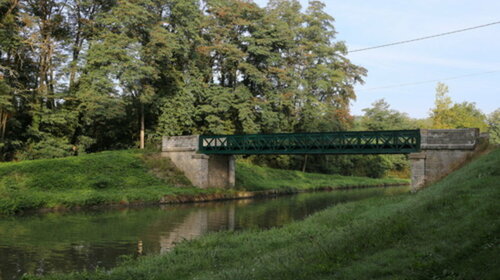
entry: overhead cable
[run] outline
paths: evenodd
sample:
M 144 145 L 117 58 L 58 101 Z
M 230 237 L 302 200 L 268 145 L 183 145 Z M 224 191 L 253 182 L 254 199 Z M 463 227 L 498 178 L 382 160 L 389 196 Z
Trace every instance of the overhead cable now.
M 449 35 L 453 34 L 467 31 L 486 27 L 494 25 L 500 24 L 500 21 L 495 21 L 497 22 L 493 22 L 476 26 L 461 29 L 442 33 L 432 35 L 418 38 L 401 41 L 386 44 L 370 47 L 352 50 L 349 51 L 349 53 L 359 52 L 364 51 L 370 50 L 387 47 L 396 45 L 405 44 L 417 41 L 425 40 L 438 37 Z
M 450 77 L 439 79 L 430 80 L 399 84 L 383 86 L 379 87 L 367 88 L 363 89 L 363 88 L 358 89 L 355 91 L 373 91 L 375 90 L 386 89 L 404 87 L 418 85 L 430 83 L 441 82 L 441 81 L 454 80 L 469 77 L 482 75 L 500 72 L 500 69 L 496 70 L 474 73 L 465 75 Z

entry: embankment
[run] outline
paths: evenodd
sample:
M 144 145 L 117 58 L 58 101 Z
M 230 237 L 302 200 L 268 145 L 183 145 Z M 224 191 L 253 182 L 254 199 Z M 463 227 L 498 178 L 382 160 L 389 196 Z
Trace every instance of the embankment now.
M 358 177 L 346 177 L 333 175 L 311 174 L 266 168 L 245 164 L 237 165 L 238 186 L 236 190 L 218 189 L 200 189 L 192 186 L 185 176 L 174 167 L 168 159 L 155 155 L 133 151 L 112 151 L 73 157 L 5 163 L 0 163 L 0 215 L 7 215 L 29 210 L 58 210 L 105 205 L 117 205 L 192 202 L 240 198 L 315 190 L 368 186 L 379 186 L 409 183 L 407 180 L 395 179 L 374 179 Z

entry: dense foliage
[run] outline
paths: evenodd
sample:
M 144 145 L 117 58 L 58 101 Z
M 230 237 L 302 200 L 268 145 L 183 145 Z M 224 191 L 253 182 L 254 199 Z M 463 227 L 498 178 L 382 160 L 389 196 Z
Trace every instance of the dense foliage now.
M 144 145 L 143 134 L 147 140 L 163 135 L 177 135 L 199 133 L 258 133 L 345 129 L 351 121 L 348 103 L 356 97 L 352 85 L 361 82 L 367 70 L 352 64 L 345 56 L 347 47 L 341 42 L 336 42 L 332 17 L 324 12 L 324 4 L 312 0 L 304 10 L 296 0 L 271 0 L 265 9 L 247 0 L 0 0 L 0 160 L 58 157 L 87 152 Z
M 265 9 L 248 0 L 0 0 L 0 161 L 61 157 L 111 149 L 122 149 L 153 144 L 163 135 L 298 132 L 322 131 L 478 127 L 491 132 L 493 141 L 498 141 L 499 114 L 493 113 L 488 119 L 471 103 L 453 103 L 446 94 L 448 90 L 444 84 L 438 84 L 435 108 L 427 120 L 412 120 L 406 115 L 391 109 L 385 101 L 379 99 L 358 118 L 350 116 L 349 103 L 356 98 L 353 86 L 363 81 L 366 70 L 351 63 L 346 57 L 347 50 L 344 43 L 335 40 L 334 18 L 324 12 L 324 3 L 312 0 L 304 9 L 297 0 L 271 0 Z M 387 175 L 408 176 L 408 164 L 404 156 L 299 156 L 250 156 L 254 163 L 274 167 L 314 172 L 376 177 Z

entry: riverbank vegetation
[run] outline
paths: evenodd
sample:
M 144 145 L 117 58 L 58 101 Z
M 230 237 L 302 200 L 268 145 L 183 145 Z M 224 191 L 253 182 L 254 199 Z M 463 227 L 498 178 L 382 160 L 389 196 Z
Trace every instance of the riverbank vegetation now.
M 344 42 L 335 39 L 334 18 L 325 12 L 325 5 L 319 1 L 312 1 L 303 9 L 297 1 L 274 1 L 264 8 L 251 1 L 233 0 L 165 0 L 161 1 L 143 0 L 100 1 L 88 0 L 0 1 L 0 160 L 49 158 L 82 153 L 141 146 L 164 135 L 291 132 L 316 130 L 320 122 L 330 130 L 346 129 L 349 122 L 349 103 L 355 99 L 354 85 L 362 83 L 367 70 L 350 62 Z
M 0 214 L 10 214 L 30 209 L 49 208 L 71 208 L 110 204 L 149 203 L 159 203 L 168 197 L 168 202 L 175 202 L 177 197 L 182 197 L 181 201 L 189 201 L 200 195 L 202 200 L 230 198 L 238 192 L 232 189 L 200 189 L 192 186 L 184 174 L 176 169 L 168 159 L 159 157 L 156 152 L 141 152 L 137 150 L 112 151 L 55 159 L 46 159 L 5 163 L 0 163 Z M 325 187 L 336 188 L 340 187 L 373 186 L 398 183 L 405 184 L 408 180 L 392 179 L 378 179 L 317 174 L 305 174 L 301 172 L 271 169 L 248 164 L 237 164 L 238 191 L 275 190 L 288 192 L 305 190 Z M 269 185 L 265 185 L 265 180 L 269 180 Z
M 274 190 L 288 190 L 292 191 L 313 190 L 362 187 L 367 186 L 379 186 L 400 185 L 409 184 L 409 179 L 391 178 L 377 178 L 346 176 L 325 174 L 309 173 L 291 170 L 276 169 L 257 166 L 246 162 L 242 162 L 237 165 L 236 180 L 238 188 L 251 191 Z
M 269 230 L 237 232 L 221 232 L 178 244 L 171 252 L 160 256 L 143 257 L 138 260 L 131 260 L 109 272 L 101 271 L 48 276 L 43 279 L 265 279 L 387 279 L 391 278 L 412 279 L 498 279 L 500 269 L 498 265 L 500 224 L 500 214 L 498 206 L 500 173 L 500 150 L 497 149 L 453 173 L 440 182 L 417 193 L 383 198 L 376 198 L 343 204 L 320 212 L 302 221 Z
M 130 151 L 112 151 L 65 158 L 35 160 L 0 164 L 0 213 L 12 213 L 27 209 L 63 207 L 67 208 L 112 203 L 119 203 L 124 204 L 136 201 L 159 201 L 164 195 L 195 195 L 206 191 L 192 187 L 182 174 L 171 172 L 169 179 L 162 180 L 150 173 L 147 167 L 150 162 L 144 163 L 137 152 Z
M 359 117 L 351 115 L 350 103 L 356 99 L 355 85 L 362 84 L 368 70 L 349 62 L 345 43 L 337 40 L 333 15 L 326 14 L 322 1 L 310 1 L 305 8 L 297 1 L 269 1 L 267 7 L 261 7 L 252 1 L 234 0 L 134 0 L 106 1 L 84 0 L 18 0 L 0 2 L 0 162 L 61 157 L 110 150 L 125 149 L 156 145 L 162 135 L 307 132 L 392 129 L 477 127 L 492 132 L 492 140 L 499 141 L 500 114 L 498 110 L 488 118 L 471 102 L 453 103 L 447 95 L 446 85 L 438 85 L 435 106 L 426 120 L 414 120 L 405 114 L 390 109 L 386 101 L 378 100 Z M 261 156 L 253 158 L 253 162 L 271 167 L 350 176 L 382 177 L 387 174 L 408 176 L 408 166 L 403 156 L 356 156 L 336 157 L 320 155 L 298 156 Z

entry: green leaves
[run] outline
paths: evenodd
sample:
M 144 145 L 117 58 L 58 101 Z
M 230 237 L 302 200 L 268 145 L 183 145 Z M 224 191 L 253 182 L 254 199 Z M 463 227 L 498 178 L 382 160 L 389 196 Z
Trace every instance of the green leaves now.
M 360 122 L 361 129 L 368 130 L 390 130 L 411 129 L 418 128 L 417 124 L 415 123 L 405 114 L 392 109 L 390 109 L 390 105 L 383 99 L 381 99 L 376 101 L 372 104 L 372 108 L 362 109 L 365 113 Z
M 489 127 L 490 141 L 493 143 L 500 144 L 500 108 L 498 109 L 497 109 L 489 115 L 488 120 Z
M 486 116 L 478 109 L 476 107 L 475 103 L 464 102 L 462 103 L 453 103 L 450 97 L 447 95 L 448 91 L 448 87 L 442 83 L 438 83 L 436 90 L 435 108 L 431 110 L 432 128 L 441 129 L 470 128 L 480 128 L 481 131 L 486 131 L 488 127 Z
M 78 146 L 82 138 L 87 149 L 94 151 L 105 149 L 132 147 L 143 131 L 149 139 L 159 136 L 200 133 L 263 133 L 301 131 L 335 130 L 349 126 L 349 102 L 355 98 L 353 85 L 361 81 L 365 71 L 345 58 L 345 45 L 336 41 L 332 17 L 324 12 L 324 4 L 313 0 L 304 13 L 298 1 L 272 0 L 266 9 L 246 0 L 171 0 L 61 1 L 21 0 L 19 5 L 11 7 L 9 1 L 0 3 L 0 10 L 9 12 L 0 20 L 0 70 L 3 75 L 0 80 L 0 136 L 6 139 L 0 149 L 11 158 L 20 149 L 30 149 L 47 134 L 65 143 Z M 26 143 L 20 147 L 11 143 Z
M 306 13 L 301 12 L 300 4 L 296 1 L 271 1 L 266 9 L 261 9 L 256 4 L 235 0 L 207 1 L 205 13 L 202 19 L 204 45 L 197 49 L 204 58 L 201 73 L 206 77 L 198 80 L 196 94 L 192 95 L 192 105 L 188 106 L 194 111 L 193 128 L 187 130 L 205 133 L 248 133 L 294 131 L 314 131 L 320 129 L 339 129 L 339 122 L 346 126 L 349 102 L 355 97 L 352 85 L 360 81 L 365 72 L 342 57 L 345 47 L 343 43 L 334 43 L 333 18 L 323 11 L 324 5 L 316 1 L 312 2 Z M 173 115 L 166 113 L 165 108 L 171 108 L 171 104 L 165 104 L 163 113 L 169 116 L 161 119 L 168 119 Z M 187 131 L 169 127 L 170 131 Z M 334 124 L 324 126 L 328 121 Z M 173 95 L 186 93 L 179 91 Z M 172 103 L 180 99 L 176 96 Z

